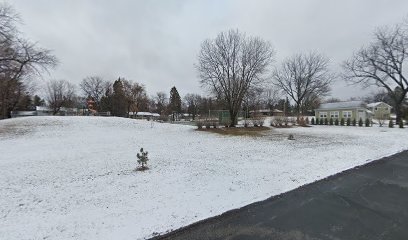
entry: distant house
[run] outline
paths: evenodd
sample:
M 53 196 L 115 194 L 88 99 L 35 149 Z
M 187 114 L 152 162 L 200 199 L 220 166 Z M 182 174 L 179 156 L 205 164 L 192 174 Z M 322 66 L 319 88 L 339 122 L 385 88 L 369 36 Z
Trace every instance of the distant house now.
M 32 116 L 49 116 L 53 115 L 53 111 L 51 108 L 44 106 L 36 106 L 34 111 L 12 111 L 11 113 L 11 117 L 13 118 L 17 117 Z M 61 107 L 57 114 L 55 115 L 64 116 L 76 116 L 80 114 L 80 109 L 76 108 L 69 108 Z
M 393 107 L 388 104 L 383 102 L 377 102 L 375 103 L 371 103 L 367 104 L 367 108 L 372 112 L 373 112 L 373 117 L 377 119 L 389 119 L 391 114 L 391 108 Z
M 136 112 L 130 112 L 129 115 L 131 116 L 135 116 L 136 118 L 147 119 L 158 119 L 160 116 L 161 115 L 157 113 L 145 112 L 140 112 L 134 113 Z
M 262 115 L 265 116 L 284 116 L 283 111 L 276 109 L 271 110 L 269 109 L 262 109 L 258 110 L 253 110 L 249 111 L 249 114 L 252 116 Z
M 319 108 L 315 109 L 315 117 L 320 119 L 328 118 L 339 119 L 343 118 L 346 119 L 350 118 L 351 120 L 356 119 L 357 122 L 361 118 L 364 122 L 367 118 L 371 119 L 373 113 L 367 108 L 365 103 L 361 101 L 345 101 L 343 102 L 325 103 L 320 105 Z
M 36 106 L 36 115 L 41 116 L 48 116 L 53 114 L 53 110 L 48 107 L 44 106 Z

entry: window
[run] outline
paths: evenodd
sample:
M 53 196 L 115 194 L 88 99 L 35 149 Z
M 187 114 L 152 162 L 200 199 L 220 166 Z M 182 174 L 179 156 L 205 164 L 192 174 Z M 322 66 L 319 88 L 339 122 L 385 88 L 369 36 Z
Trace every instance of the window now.
M 339 118 L 339 112 L 337 111 L 333 111 L 335 112 L 330 112 L 330 118 Z
M 346 118 L 351 118 L 352 116 L 352 111 L 343 111 L 343 118 L 348 119 Z
M 320 112 L 320 118 L 327 118 L 327 112 Z

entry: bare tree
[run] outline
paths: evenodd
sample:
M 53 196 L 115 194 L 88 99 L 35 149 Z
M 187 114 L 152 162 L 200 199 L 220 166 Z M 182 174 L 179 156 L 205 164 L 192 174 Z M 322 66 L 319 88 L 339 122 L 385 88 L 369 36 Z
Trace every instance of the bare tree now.
M 303 113 L 308 102 L 313 102 L 318 97 L 327 96 L 330 92 L 330 86 L 335 76 L 328 71 L 329 60 L 325 57 L 316 53 L 310 53 L 308 54 L 299 54 L 287 59 L 282 63 L 282 67 L 280 69 L 276 69 L 273 73 L 274 84 L 285 92 L 295 103 L 298 116 Z
M 263 102 L 264 100 L 264 105 L 271 111 L 273 111 L 274 106 L 278 104 L 279 101 L 282 96 L 280 89 L 276 88 L 269 88 L 265 90 L 264 90 L 262 94 Z
M 252 110 L 254 113 L 262 108 L 263 102 L 263 96 L 264 92 L 263 88 L 259 87 L 251 87 L 247 92 L 243 100 L 243 107 L 246 113 L 246 117 L 249 117 L 249 114 Z
M 127 112 L 129 116 L 129 112 L 138 112 L 142 108 L 142 104 L 144 104 L 148 105 L 147 101 L 146 103 L 147 98 L 146 93 L 144 86 L 138 83 L 123 79 L 122 82 L 123 82 L 124 92 L 127 103 Z
M 55 115 L 59 112 L 62 107 L 72 107 L 72 103 L 74 102 L 75 96 L 75 86 L 67 81 L 65 80 L 52 80 L 48 82 L 47 83 L 47 89 L 46 87 L 47 95 L 47 101 L 49 105 L 53 112 L 53 115 Z
M 32 75 L 39 75 L 44 71 L 51 67 L 54 67 L 57 63 L 56 59 L 49 50 L 40 48 L 36 44 L 32 43 L 25 39 L 21 38 L 17 26 L 20 21 L 19 17 L 11 6 L 6 4 L 0 4 L 0 109 L 1 107 L 0 118 L 10 117 L 10 113 L 15 107 L 23 93 L 27 87 L 25 81 Z
M 166 93 L 164 92 L 157 92 L 155 97 L 153 97 L 155 102 L 155 106 L 156 112 L 160 114 L 161 115 L 166 113 L 166 107 L 168 104 L 168 97 Z
M 95 103 L 97 111 L 100 107 L 100 102 L 102 97 L 106 91 L 106 81 L 104 81 L 101 77 L 95 76 L 91 76 L 84 79 L 83 79 L 79 86 L 83 92 L 86 98 L 91 97 Z
M 199 105 L 201 101 L 201 96 L 197 94 L 193 94 L 189 93 L 191 94 L 186 94 L 186 96 L 184 98 L 185 104 L 187 108 L 187 112 L 192 115 L 192 119 L 195 120 L 197 113 L 198 115 L 199 109 Z
M 394 108 L 396 113 L 396 121 L 398 122 L 402 119 L 403 111 L 403 103 L 408 91 L 408 81 L 406 77 L 405 65 L 407 64 L 408 54 L 408 32 L 407 28 L 408 22 L 404 24 L 398 24 L 392 27 L 378 28 L 374 33 L 374 38 L 372 42 L 358 51 L 347 61 L 343 64 L 345 71 L 344 76 L 347 81 L 354 84 L 361 84 L 365 87 L 370 86 L 377 86 L 386 90 L 393 101 Z
M 237 119 L 237 115 L 241 107 L 244 98 L 250 88 L 258 86 L 264 81 L 264 77 L 273 58 L 274 52 L 269 42 L 267 42 L 257 37 L 248 37 L 236 30 L 231 30 L 227 32 L 222 32 L 214 39 L 208 39 L 203 42 L 201 48 L 198 58 L 198 63 L 197 68 L 202 85 L 209 88 L 216 96 L 225 102 L 230 115 L 230 126 L 235 126 Z

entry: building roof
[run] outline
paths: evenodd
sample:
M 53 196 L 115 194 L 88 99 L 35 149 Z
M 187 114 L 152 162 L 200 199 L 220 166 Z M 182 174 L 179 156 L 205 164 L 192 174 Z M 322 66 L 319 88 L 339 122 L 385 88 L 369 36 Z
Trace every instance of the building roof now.
M 263 113 L 267 113 L 271 112 L 276 113 L 283 113 L 283 111 L 277 109 L 273 109 L 272 111 L 269 109 L 261 109 L 259 110 L 254 110 L 248 111 L 251 113 L 256 112 Z
M 36 106 L 36 111 L 51 111 L 53 110 L 45 106 Z
M 343 102 L 325 103 L 321 104 L 317 110 L 323 110 L 328 109 L 326 110 L 334 109 L 338 109 L 357 108 L 365 108 L 365 103 L 362 101 L 343 101 Z
M 145 117 L 151 116 L 156 117 L 160 117 L 160 114 L 156 113 L 146 112 L 138 112 L 137 111 L 136 116 L 147 116 Z
M 148 112 L 137 112 L 137 114 L 135 115 L 140 116 L 152 116 L 152 113 Z
M 388 104 L 383 102 L 374 102 L 376 103 L 371 103 L 367 104 L 367 108 L 368 107 L 372 108 L 370 107 L 376 107 L 382 104 L 384 104 L 388 106 L 388 107 L 392 107 Z

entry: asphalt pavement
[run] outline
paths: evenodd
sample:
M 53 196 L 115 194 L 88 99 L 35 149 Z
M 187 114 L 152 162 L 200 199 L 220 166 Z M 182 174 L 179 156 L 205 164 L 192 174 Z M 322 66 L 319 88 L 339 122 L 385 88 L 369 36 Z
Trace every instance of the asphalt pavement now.
M 408 151 L 402 152 L 344 172 L 280 195 L 272 197 L 264 201 L 251 204 L 242 208 L 230 211 L 216 217 L 210 218 L 153 239 L 180 240 L 206 239 L 253 240 L 269 239 L 284 240 L 358 240 L 400 240 L 408 240 Z

